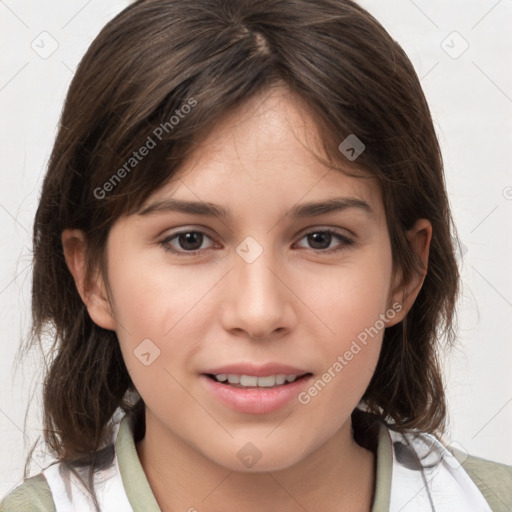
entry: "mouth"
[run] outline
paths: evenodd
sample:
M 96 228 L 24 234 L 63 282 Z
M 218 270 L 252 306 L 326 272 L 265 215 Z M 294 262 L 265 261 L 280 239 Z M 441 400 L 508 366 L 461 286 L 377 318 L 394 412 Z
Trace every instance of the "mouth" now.
M 302 379 L 305 379 L 313 374 L 308 372 L 300 375 L 290 374 L 279 374 L 264 376 L 259 376 L 239 374 L 203 374 L 207 377 L 217 383 L 234 388 L 245 389 L 256 389 L 263 388 L 270 389 L 287 386 Z
M 259 376 L 247 374 L 213 373 L 200 373 L 200 379 L 206 392 L 215 402 L 239 413 L 255 415 L 263 415 L 275 412 L 286 406 L 290 406 L 294 401 L 298 404 L 297 397 L 310 383 L 313 376 L 311 372 L 304 373 L 274 374 Z

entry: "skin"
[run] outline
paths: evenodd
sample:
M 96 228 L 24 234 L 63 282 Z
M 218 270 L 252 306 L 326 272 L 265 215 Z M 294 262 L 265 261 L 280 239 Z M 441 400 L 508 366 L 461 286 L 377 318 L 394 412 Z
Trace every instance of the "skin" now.
M 274 413 L 255 415 L 235 412 L 210 396 L 198 377 L 201 370 L 234 362 L 279 362 L 310 370 L 318 379 L 366 328 L 371 327 L 394 303 L 403 307 L 386 326 L 399 322 L 411 307 L 423 283 L 424 274 L 404 283 L 399 272 L 393 273 L 390 241 L 380 189 L 375 179 L 358 179 L 328 168 L 315 157 L 319 139 L 314 122 L 300 101 L 284 89 L 266 91 L 224 117 L 170 182 L 151 196 L 145 205 L 170 197 L 218 204 L 230 210 L 234 218 L 226 220 L 171 211 L 122 217 L 113 225 L 107 241 L 108 281 L 98 272 L 93 282 L 85 283 L 85 237 L 79 230 L 65 230 L 62 237 L 66 260 L 91 317 L 99 326 L 116 331 L 131 378 L 146 404 L 146 436 L 137 446 L 138 455 L 162 511 L 187 510 L 194 507 L 202 512 L 224 510 L 265 511 L 333 510 L 371 511 L 375 480 L 375 455 L 352 440 L 350 415 L 365 391 L 375 369 L 381 346 L 383 329 L 306 405 L 294 400 Z M 354 208 L 300 219 L 286 215 L 296 203 L 325 200 L 339 195 L 367 201 L 373 213 Z M 422 218 L 406 235 L 426 268 L 432 225 Z M 195 255 L 187 254 L 183 239 L 169 239 L 176 231 L 200 231 L 206 234 Z M 237 254 L 236 249 L 247 236 L 253 237 L 264 251 L 250 264 Z M 161 354 L 147 367 L 133 353 L 142 340 L 150 338 Z M 251 469 L 244 466 L 236 454 L 247 442 L 253 443 L 263 456 Z M 354 240 L 350 246 L 334 237 L 318 242 L 305 235 L 330 228 Z M 161 243 L 167 238 L 166 244 L 185 255 L 173 254 Z

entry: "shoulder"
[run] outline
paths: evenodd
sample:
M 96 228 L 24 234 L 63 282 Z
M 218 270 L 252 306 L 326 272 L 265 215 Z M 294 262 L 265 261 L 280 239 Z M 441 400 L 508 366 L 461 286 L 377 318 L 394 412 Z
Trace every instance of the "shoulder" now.
M 512 508 L 512 466 L 495 462 L 475 456 L 468 455 L 452 447 L 450 450 L 479 489 L 491 507 L 494 512 L 509 512 Z
M 446 450 L 453 456 L 447 458 L 446 468 L 450 473 L 461 467 L 464 472 L 474 484 L 493 512 L 512 512 L 512 466 L 496 462 L 469 454 L 441 441 L 432 434 L 418 431 L 404 434 L 400 434 L 388 428 L 391 439 L 399 441 L 401 436 L 416 446 L 420 452 L 430 454 L 433 443 L 441 449 L 441 453 Z M 402 459 L 404 454 L 398 454 Z M 469 488 L 464 489 L 469 492 Z
M 7 495 L 0 503 L 0 512 L 55 512 L 55 507 L 51 491 L 44 476 L 41 472 L 40 474 L 27 479 Z

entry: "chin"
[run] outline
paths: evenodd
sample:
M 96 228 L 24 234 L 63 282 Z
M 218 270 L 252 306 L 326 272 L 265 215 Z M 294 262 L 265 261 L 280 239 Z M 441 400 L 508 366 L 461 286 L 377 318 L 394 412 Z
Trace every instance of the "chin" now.
M 292 448 L 280 451 L 270 446 L 260 450 L 253 444 L 249 442 L 236 449 L 234 456 L 226 457 L 226 453 L 218 453 L 219 457 L 210 457 L 213 462 L 231 471 L 242 473 L 253 473 L 274 472 L 288 469 L 302 460 L 304 454 Z

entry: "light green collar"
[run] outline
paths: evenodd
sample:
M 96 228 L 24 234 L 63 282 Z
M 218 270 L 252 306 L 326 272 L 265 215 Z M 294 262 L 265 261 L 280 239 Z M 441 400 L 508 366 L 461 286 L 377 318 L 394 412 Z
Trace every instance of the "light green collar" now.
M 378 442 L 376 460 L 376 479 L 374 500 L 371 512 L 388 512 L 390 503 L 391 485 L 393 460 L 392 451 L 392 443 L 386 425 L 381 421 L 379 425 Z
M 118 459 L 118 463 L 124 488 L 131 506 L 134 512 L 162 512 L 154 496 L 139 459 L 136 449 L 133 437 L 134 421 L 134 417 L 130 415 L 125 415 L 121 421 L 116 442 L 116 451 Z

